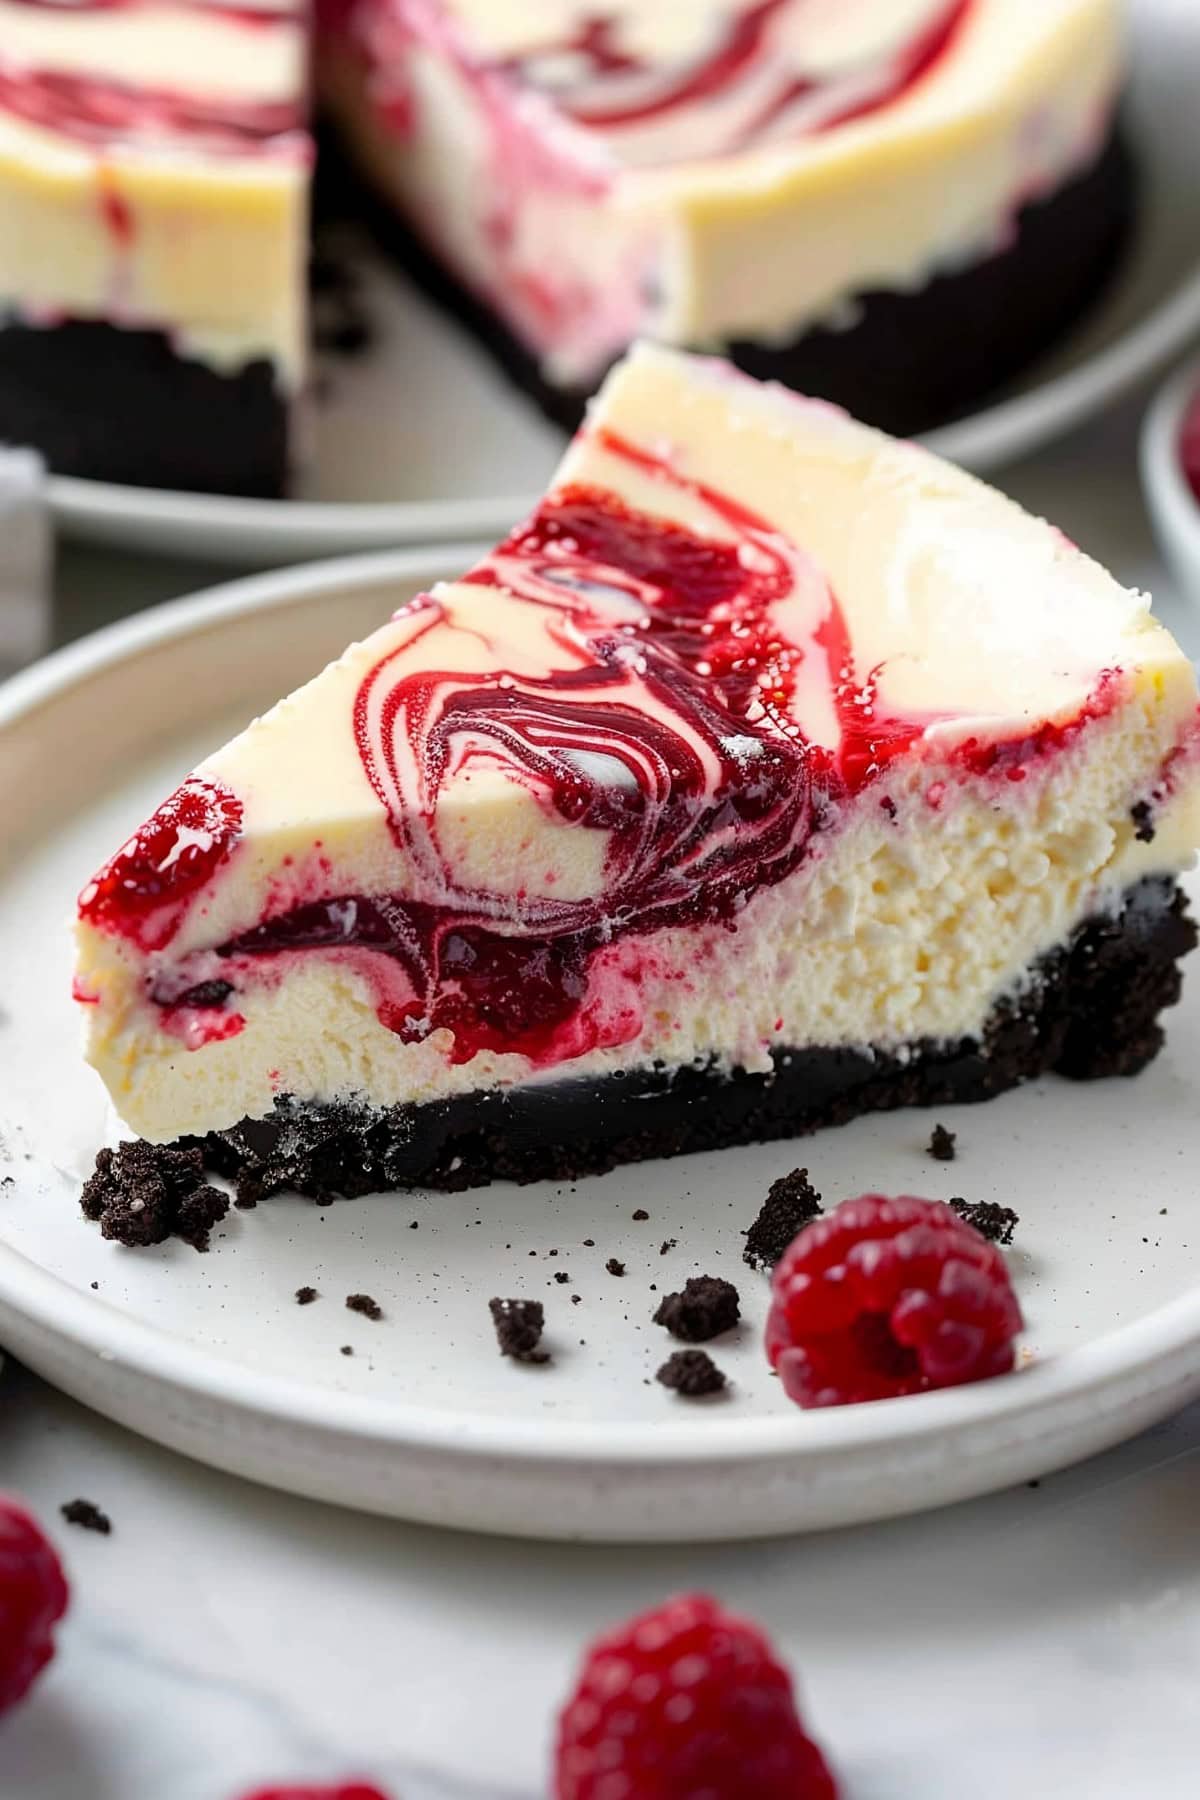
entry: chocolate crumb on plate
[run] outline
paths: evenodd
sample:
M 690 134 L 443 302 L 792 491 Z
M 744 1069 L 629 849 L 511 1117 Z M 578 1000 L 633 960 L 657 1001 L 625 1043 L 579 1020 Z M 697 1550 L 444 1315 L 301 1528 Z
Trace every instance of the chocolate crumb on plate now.
M 1149 802 L 1143 800 L 1136 803 L 1130 810 L 1130 818 L 1135 827 L 1135 837 L 1138 842 L 1151 843 L 1155 839 L 1156 831 L 1153 821 L 1153 809 Z
M 68 1523 L 102 1535 L 110 1535 L 112 1531 L 111 1521 L 107 1514 L 93 1502 L 83 1498 L 78 1498 L 61 1505 L 60 1510 L 62 1517 Z
M 488 1302 L 501 1354 L 524 1363 L 543 1364 L 549 1361 L 548 1353 L 539 1348 L 544 1328 L 544 1308 L 541 1301 L 495 1297 Z
M 318 1290 L 314 1287 L 307 1284 L 297 1289 L 294 1296 L 297 1304 L 304 1306 L 311 1304 L 318 1298 Z
M 376 1323 L 383 1318 L 383 1310 L 372 1296 L 364 1293 L 355 1293 L 347 1296 L 345 1302 L 346 1308 Z
M 962 1197 L 952 1197 L 948 1203 L 956 1214 L 989 1241 L 1001 1245 L 1010 1245 L 1013 1240 L 1014 1229 L 1020 1222 L 1018 1214 L 1011 1208 L 992 1202 L 970 1202 Z
M 554 1281 L 559 1284 L 568 1284 L 571 1278 L 568 1271 L 557 1271 L 554 1275 Z
M 626 1272 L 626 1265 L 621 1261 L 615 1258 L 609 1258 L 605 1265 L 606 1271 L 615 1277 L 623 1277 Z
M 773 1182 L 758 1217 L 745 1234 L 744 1260 L 752 1269 L 769 1270 L 775 1266 L 799 1231 L 823 1212 L 820 1194 L 810 1185 L 807 1168 L 797 1168 Z
M 130 1247 L 147 1247 L 177 1236 L 198 1251 L 208 1251 L 212 1228 L 228 1214 L 229 1200 L 223 1192 L 205 1182 L 203 1157 L 199 1150 L 153 1145 L 141 1139 L 98 1151 L 94 1171 L 82 1187 L 81 1207 L 85 1217 L 100 1224 L 102 1237 Z
M 715 1394 L 725 1389 L 727 1377 L 704 1350 L 690 1349 L 674 1352 L 657 1371 L 656 1378 L 660 1384 L 685 1398 L 695 1398 Z
M 710 1276 L 689 1278 L 682 1291 L 665 1296 L 654 1315 L 654 1322 L 665 1327 L 673 1336 L 690 1343 L 706 1342 L 735 1326 L 740 1318 L 739 1294 L 728 1280 Z
M 346 1344 L 340 1347 L 340 1354 L 346 1357 L 354 1356 L 353 1346 Z
M 674 1238 L 663 1239 L 660 1248 L 659 1255 L 664 1256 L 668 1254 L 677 1246 L 678 1240 Z
M 632 1213 L 631 1217 L 634 1222 L 647 1222 L 650 1216 L 646 1209 L 638 1208 Z
M 928 1154 L 936 1160 L 949 1162 L 956 1159 L 956 1134 L 944 1127 L 940 1122 L 934 1126 L 927 1148 Z

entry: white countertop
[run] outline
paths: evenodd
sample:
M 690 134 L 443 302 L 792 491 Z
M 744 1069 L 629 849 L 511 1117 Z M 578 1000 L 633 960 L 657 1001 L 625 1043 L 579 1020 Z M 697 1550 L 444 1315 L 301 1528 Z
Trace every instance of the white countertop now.
M 370 1776 L 397 1800 L 509 1800 L 544 1794 L 551 1718 L 586 1637 L 600 1626 L 683 1588 L 703 1587 L 770 1626 L 798 1667 L 811 1719 L 843 1776 L 846 1800 L 1041 1800 L 1191 1800 L 1200 1790 L 1200 1406 L 1112 1454 L 1031 1487 L 893 1525 L 738 1547 L 637 1550 L 573 1549 L 463 1537 L 358 1517 L 215 1475 L 106 1424 L 11 1365 L 0 1383 L 0 1483 L 23 1494 L 57 1536 L 75 1589 L 57 1659 L 29 1702 L 0 1723 L 0 1800 L 232 1800 L 262 1781 Z M 1000 483 L 1108 562 L 1123 579 L 1156 590 L 1161 615 L 1197 650 L 1200 624 L 1169 592 L 1149 539 L 1134 472 L 1135 405 L 1007 473 Z M 209 579 L 209 573 L 69 549 L 59 568 L 59 638 Z M 113 1517 L 109 1539 L 64 1526 L 57 1507 L 82 1494 Z

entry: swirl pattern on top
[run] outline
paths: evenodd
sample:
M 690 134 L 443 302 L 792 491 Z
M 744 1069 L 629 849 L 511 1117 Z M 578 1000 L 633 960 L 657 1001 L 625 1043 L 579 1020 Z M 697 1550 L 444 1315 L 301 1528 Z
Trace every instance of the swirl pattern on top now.
M 424 597 L 399 616 L 404 639 L 362 679 L 353 714 L 358 751 L 410 875 L 404 896 L 324 900 L 292 909 L 225 946 L 227 957 L 349 945 L 384 953 L 403 965 L 411 991 L 380 999 L 380 1017 L 409 1042 L 445 1027 L 453 1034 L 451 1060 L 467 1061 L 481 1049 L 516 1050 L 544 1064 L 631 1039 L 641 1026 L 636 1009 L 603 1002 L 590 979 L 596 958 L 628 939 L 678 925 L 733 925 L 751 895 L 791 873 L 847 794 L 860 788 L 924 730 L 926 721 L 882 717 L 870 677 L 859 679 L 837 601 L 812 560 L 749 511 L 608 433 L 599 434 L 607 450 L 682 488 L 712 531 L 636 511 L 604 488 L 562 487 L 467 579 L 467 586 L 494 588 L 526 608 L 537 654 L 492 661 L 483 671 L 438 664 L 439 628 L 453 622 L 454 594 Z M 500 770 L 561 826 L 604 833 L 603 889 L 573 901 L 529 891 L 511 895 L 464 883 L 442 839 L 440 807 L 452 785 L 475 769 Z M 839 742 L 829 747 L 808 740 L 793 709 L 796 686 L 815 660 L 817 683 L 833 700 Z
M 557 105 L 578 124 L 608 134 L 628 161 L 660 162 L 681 154 L 655 132 L 656 123 L 687 114 L 686 156 L 729 154 L 755 144 L 790 140 L 831 129 L 886 108 L 905 96 L 948 53 L 968 19 L 975 0 L 912 0 L 906 5 L 876 8 L 864 21 L 861 7 L 848 17 L 842 0 L 754 0 L 751 4 L 696 6 L 694 43 L 685 43 L 675 28 L 656 54 L 643 41 L 645 9 L 629 5 L 582 9 L 575 27 L 501 57 L 501 68 L 552 95 Z

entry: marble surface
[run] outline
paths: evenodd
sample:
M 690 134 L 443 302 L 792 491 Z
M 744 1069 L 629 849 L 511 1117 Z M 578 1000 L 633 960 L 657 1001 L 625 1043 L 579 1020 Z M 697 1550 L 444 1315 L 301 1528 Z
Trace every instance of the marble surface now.
M 371 1776 L 398 1800 L 529 1800 L 545 1791 L 551 1717 L 586 1636 L 603 1624 L 681 1588 L 703 1586 L 767 1622 L 798 1667 L 810 1716 L 842 1773 L 849 1800 L 1010 1800 L 1016 1794 L 1102 1800 L 1179 1800 L 1196 1795 L 1200 1748 L 1200 1407 L 1117 1451 L 1037 1485 L 917 1519 L 805 1539 L 671 1551 L 547 1548 L 404 1527 L 298 1501 L 206 1471 L 95 1418 L 10 1364 L 0 1382 L 0 1483 L 23 1494 L 55 1530 L 75 1593 L 56 1662 L 27 1705 L 0 1723 L 0 1800 L 230 1800 L 264 1780 Z M 1124 579 L 1155 588 L 1163 616 L 1198 650 L 1200 622 L 1165 589 L 1135 484 L 1136 401 L 1103 423 L 1007 472 L 1002 484 L 1108 561 Z M 59 639 L 206 580 L 208 572 L 68 548 L 60 562 L 56 623 Z M 115 1523 L 110 1539 L 65 1527 L 56 1509 L 81 1494 L 104 1506 Z

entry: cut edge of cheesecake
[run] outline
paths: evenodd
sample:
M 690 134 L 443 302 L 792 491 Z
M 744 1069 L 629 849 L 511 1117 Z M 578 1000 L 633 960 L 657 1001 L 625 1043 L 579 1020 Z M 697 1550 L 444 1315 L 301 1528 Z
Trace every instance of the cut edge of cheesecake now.
M 682 353 L 639 348 L 612 374 L 539 510 L 474 571 L 415 602 L 207 760 L 82 894 L 77 992 L 86 1003 L 88 1052 L 130 1128 L 161 1141 L 262 1123 L 213 1154 L 251 1181 L 343 1190 L 543 1175 L 808 1128 L 878 1106 L 985 1096 L 1045 1068 L 1130 1070 L 1152 1055 L 1189 933 L 1173 884 L 1200 838 L 1194 673 L 1147 607 L 1053 530 L 967 475 L 816 404 Z M 734 665 L 744 627 L 769 676 L 766 712 Z M 686 806 L 671 786 L 649 799 L 662 746 L 693 774 Z M 692 641 L 696 620 L 716 631 L 716 673 Z M 731 827 L 729 794 L 766 796 Z M 747 775 L 747 757 L 765 757 L 766 786 Z M 634 719 L 597 714 L 615 694 Z

